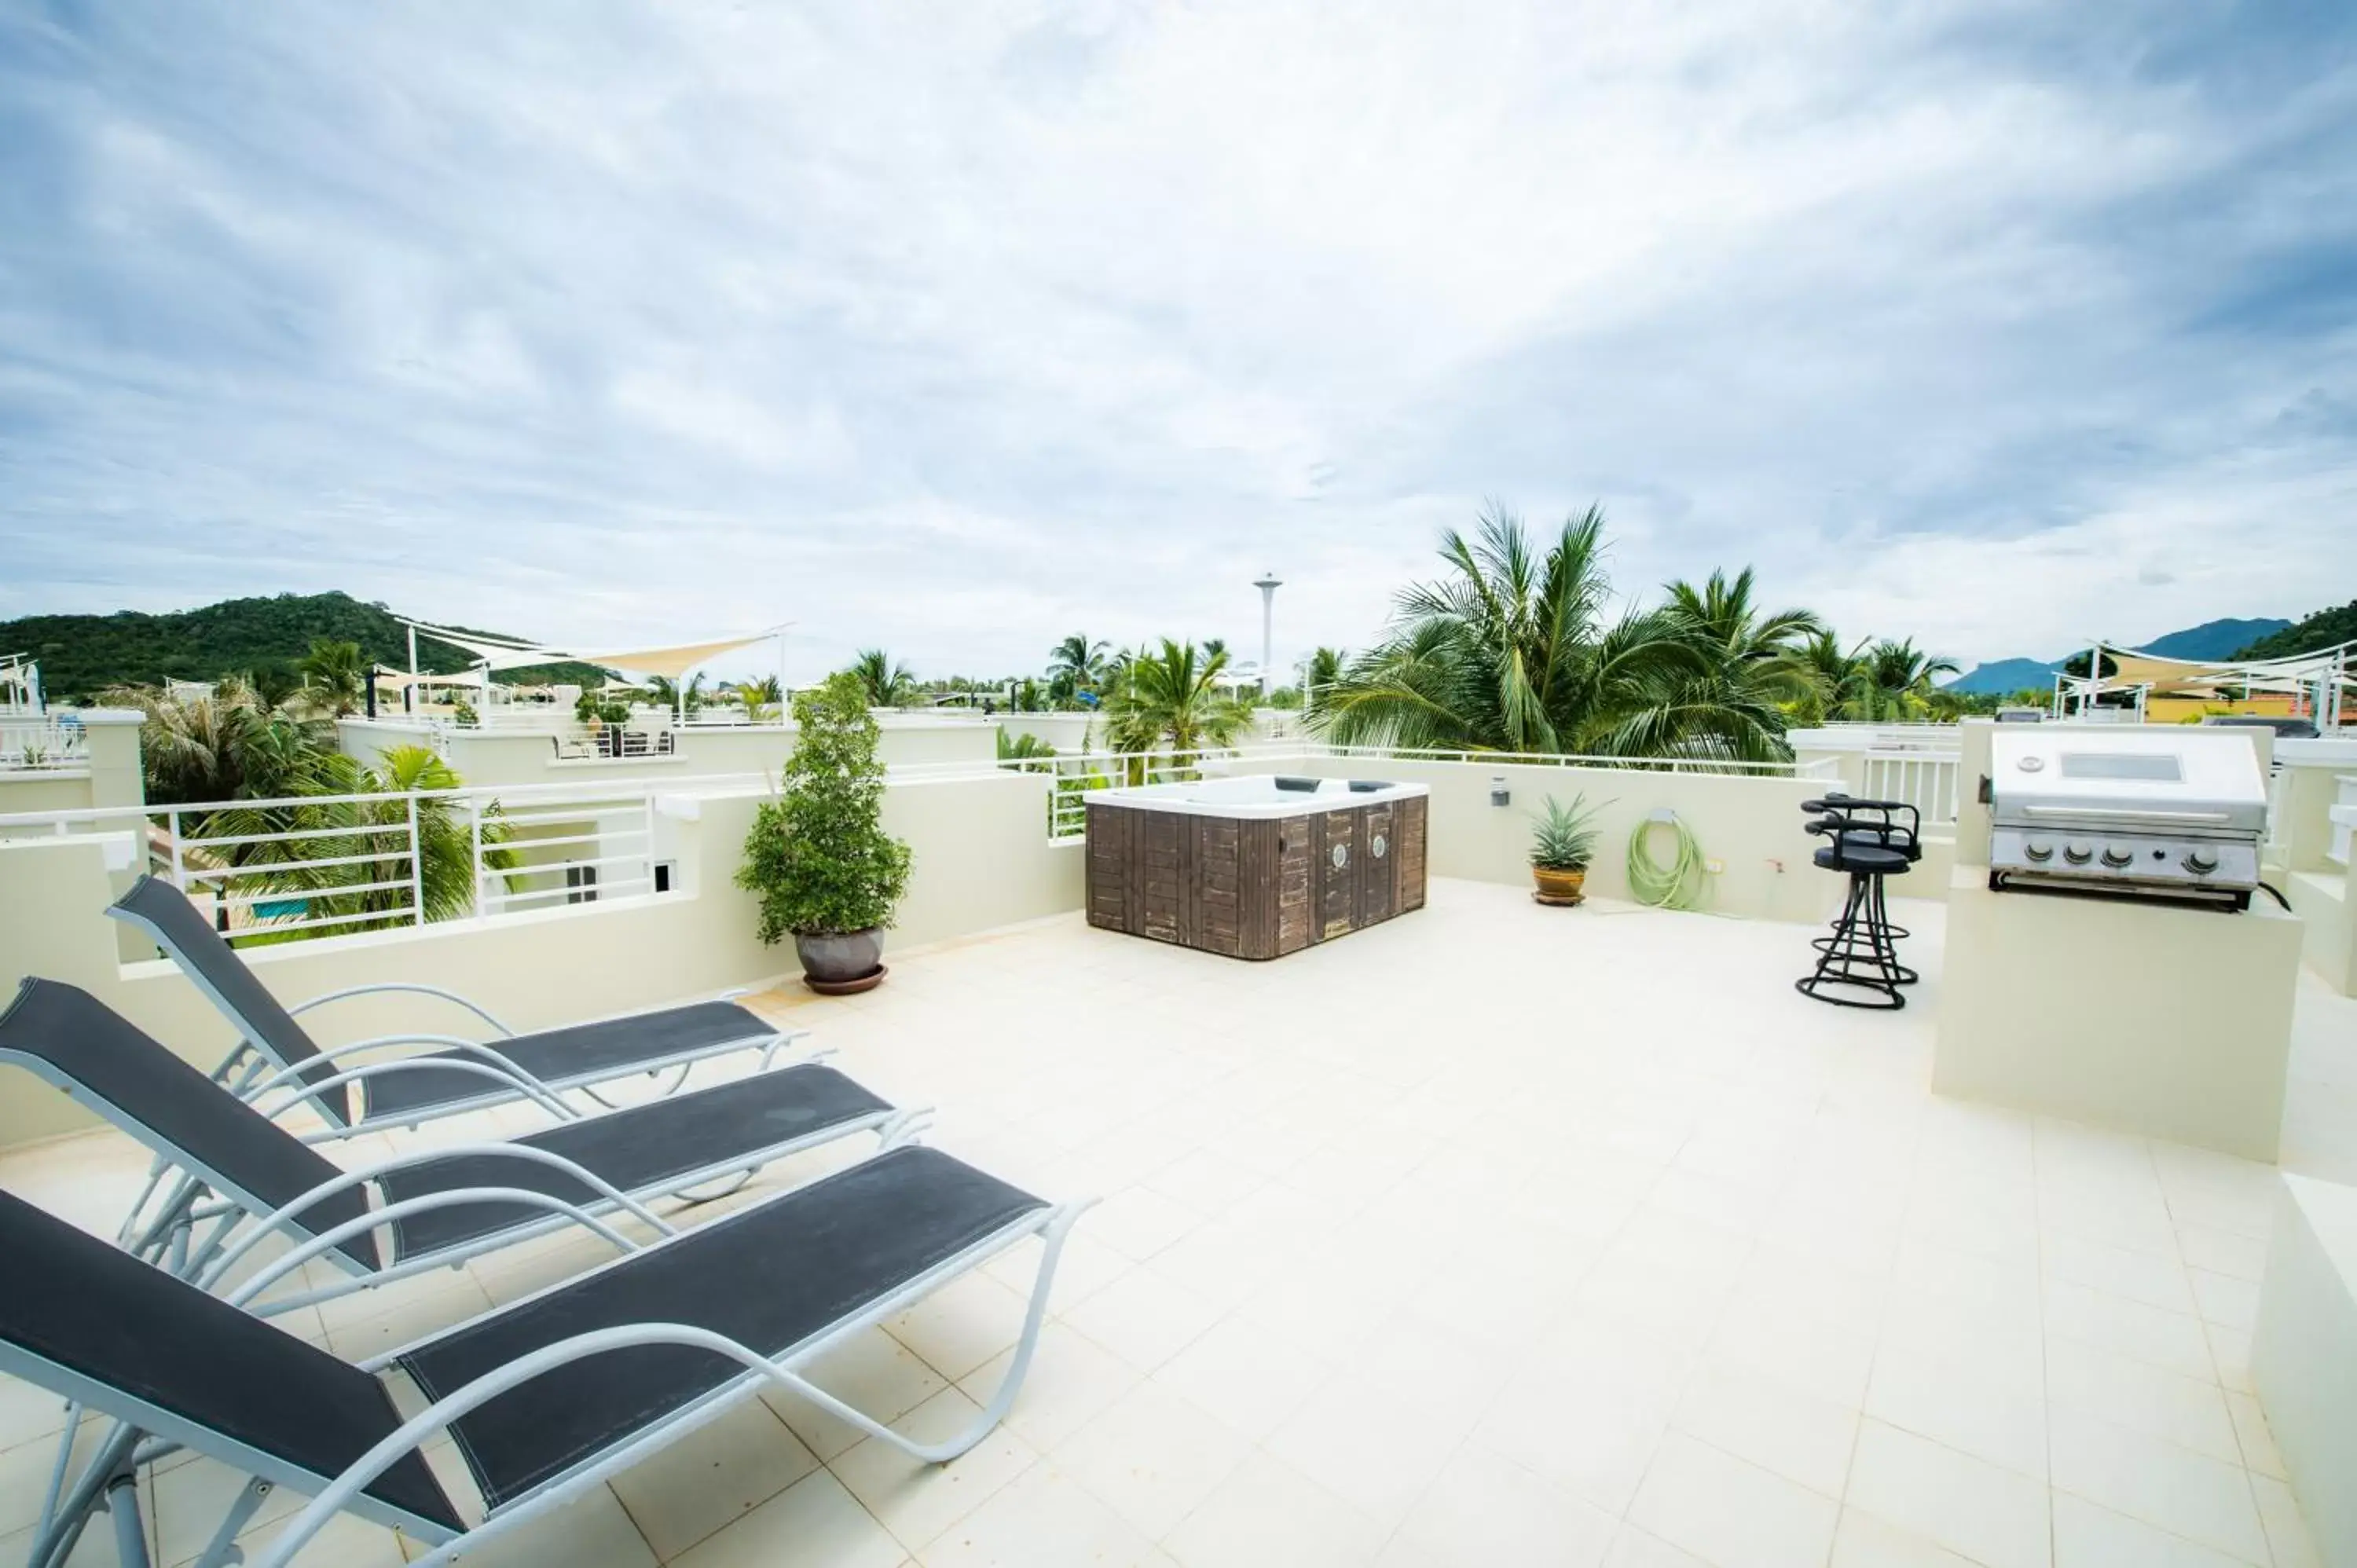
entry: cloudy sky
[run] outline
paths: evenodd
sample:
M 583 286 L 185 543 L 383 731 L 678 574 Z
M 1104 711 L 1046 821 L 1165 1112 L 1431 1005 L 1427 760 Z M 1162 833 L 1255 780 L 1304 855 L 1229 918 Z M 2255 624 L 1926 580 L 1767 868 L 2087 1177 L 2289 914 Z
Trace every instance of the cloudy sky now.
M 1546 526 L 1594 499 L 1614 518 L 1616 580 L 1626 592 L 1751 562 L 1772 599 L 1820 607 L 1847 634 L 1908 634 L 1965 659 L 2057 652 L 2090 632 L 2133 640 L 2215 616 L 2295 615 L 2357 595 L 2357 5 L 2326 3 L 1507 4 L 391 5 L 0 0 L 0 613 L 185 607 L 231 595 L 341 588 L 409 612 L 564 641 L 797 623 L 797 677 L 878 642 L 926 672 L 1031 670 L 1067 631 L 1128 641 L 1165 632 L 1258 643 L 1256 574 L 1279 569 L 1279 656 L 1318 641 L 1363 645 L 1445 526 L 1494 498 Z

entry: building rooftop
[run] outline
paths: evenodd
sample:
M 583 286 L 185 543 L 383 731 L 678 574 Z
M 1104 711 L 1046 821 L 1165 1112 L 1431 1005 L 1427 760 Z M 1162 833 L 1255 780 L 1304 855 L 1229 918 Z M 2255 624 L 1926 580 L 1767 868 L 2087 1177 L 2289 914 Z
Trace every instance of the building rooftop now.
M 1932 1096 L 1929 1087 L 1944 907 L 1900 902 L 1921 984 L 1903 1013 L 1848 1014 L 1797 996 L 1805 928 L 1613 906 L 1538 912 L 1523 888 L 1436 878 L 1427 909 L 1268 964 L 1249 964 L 1092 929 L 1075 914 L 894 954 L 884 988 L 837 1001 L 781 990 L 756 999 L 882 1093 L 940 1111 L 932 1142 L 1047 1196 L 1103 1195 L 1072 1234 L 1037 1363 L 1006 1424 L 957 1462 L 929 1469 L 783 1396 L 747 1402 L 561 1513 L 467 1560 L 587 1568 L 945 1568 L 945 1564 L 1480 1565 L 2239 1563 L 2282 1568 L 2317 1561 L 2248 1380 L 2249 1344 L 2276 1172 L 2220 1155 Z M 1035 1242 L 873 1331 L 820 1381 L 917 1434 L 957 1425 L 1014 1345 Z M 557 1238 L 277 1320 L 356 1359 L 599 1262 L 601 1247 Z M 2302 979 L 2284 1168 L 2357 1180 L 2357 1002 Z M 128 1139 L 97 1132 L 0 1155 L 0 1187 L 111 1235 L 148 1167 Z M 45 1394 L 0 1380 L 0 1556 L 24 1551 L 61 1414 Z M 179 1455 L 145 1480 L 158 1564 L 194 1559 L 242 1478 Z M 393 1536 L 347 1516 L 303 1560 L 350 1568 L 404 1561 Z M 508 1111 L 423 1129 L 410 1144 L 539 1125 L 533 1112 Z M 737 1203 L 817 1174 L 817 1156 L 768 1172 Z M 255 1542 L 299 1506 L 283 1494 L 264 1502 Z M 95 1531 L 75 1563 L 113 1561 Z

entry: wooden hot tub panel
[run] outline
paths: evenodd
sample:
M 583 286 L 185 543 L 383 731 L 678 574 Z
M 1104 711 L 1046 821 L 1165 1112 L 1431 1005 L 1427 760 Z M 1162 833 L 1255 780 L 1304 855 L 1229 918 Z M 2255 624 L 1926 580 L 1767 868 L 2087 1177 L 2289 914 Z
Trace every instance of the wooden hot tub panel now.
M 1276 819 L 1240 819 L 1093 804 L 1086 811 L 1087 915 L 1092 925 L 1242 958 L 1270 959 L 1422 907 L 1425 901 L 1426 800 L 1415 798 Z

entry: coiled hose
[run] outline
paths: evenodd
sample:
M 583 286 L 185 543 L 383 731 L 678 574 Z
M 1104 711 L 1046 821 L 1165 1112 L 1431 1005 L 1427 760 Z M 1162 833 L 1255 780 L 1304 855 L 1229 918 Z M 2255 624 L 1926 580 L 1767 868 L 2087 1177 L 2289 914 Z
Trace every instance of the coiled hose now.
M 1627 879 L 1631 897 L 1649 907 L 1683 910 L 1694 908 L 1701 894 L 1704 857 L 1697 841 L 1674 812 L 1663 810 L 1640 822 L 1631 835 L 1627 854 Z M 1654 860 L 1650 846 L 1651 831 L 1657 826 L 1667 826 L 1674 837 L 1674 855 L 1666 866 Z

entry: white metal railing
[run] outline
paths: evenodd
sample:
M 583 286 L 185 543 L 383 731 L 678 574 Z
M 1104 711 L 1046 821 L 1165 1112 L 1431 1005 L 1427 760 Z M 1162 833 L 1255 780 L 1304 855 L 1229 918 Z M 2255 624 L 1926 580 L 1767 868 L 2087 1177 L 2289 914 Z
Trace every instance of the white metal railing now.
M 1901 800 L 1919 811 L 1924 830 L 1953 827 L 1956 821 L 1961 759 L 1958 756 L 1921 752 L 1893 752 L 1877 748 L 1865 753 L 1860 794 L 1867 799 Z
M 0 838 L 112 835 L 122 843 L 113 869 L 145 871 L 167 879 L 210 908 L 219 926 L 233 936 L 330 935 L 464 918 L 481 918 L 654 891 L 655 787 L 642 784 L 596 788 L 536 786 L 99 808 L 0 815 Z
M 44 771 L 85 766 L 88 759 L 85 729 L 79 722 L 48 716 L 28 715 L 0 715 L 0 772 Z
M 1049 800 L 1049 837 L 1070 839 L 1084 832 L 1086 790 L 1120 785 L 1190 781 L 1201 778 L 1206 766 L 1326 758 L 1434 761 L 1478 767 L 1519 766 L 1833 779 L 1840 778 L 1836 758 L 1817 758 L 1806 763 L 1781 762 L 1749 763 L 1716 758 L 1638 758 L 1585 754 L 1541 754 L 1341 745 L 1308 739 L 1291 739 L 1181 752 L 1067 752 L 1039 757 L 894 765 L 888 770 L 892 780 L 913 783 L 1013 772 L 1045 774 L 1055 779 Z

